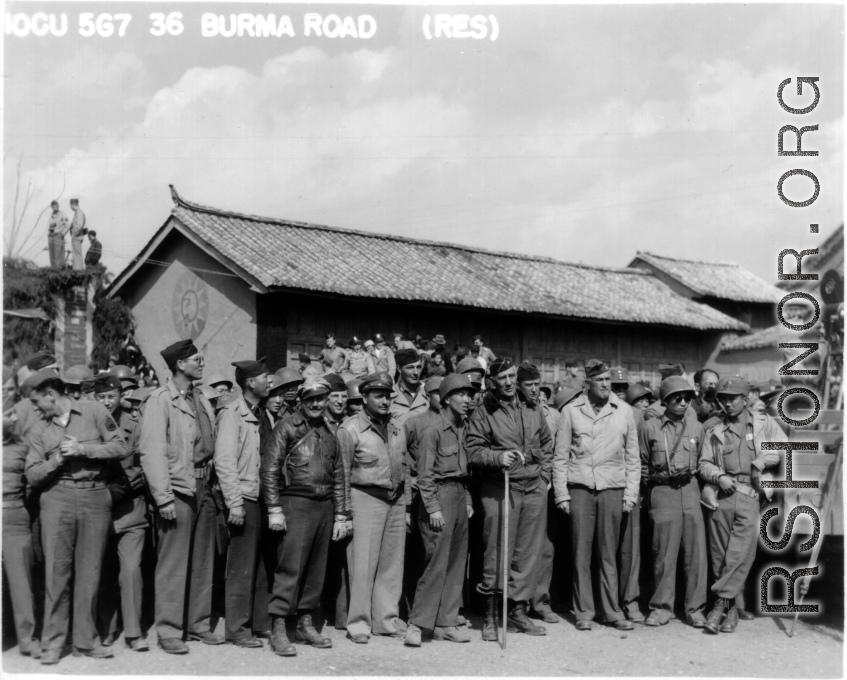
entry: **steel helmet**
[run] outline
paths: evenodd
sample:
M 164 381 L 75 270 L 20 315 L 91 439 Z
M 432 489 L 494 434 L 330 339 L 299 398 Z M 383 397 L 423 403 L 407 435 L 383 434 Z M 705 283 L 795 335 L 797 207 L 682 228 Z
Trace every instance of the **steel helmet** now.
M 78 385 L 90 380 L 94 380 L 94 374 L 86 365 L 76 365 L 69 368 L 62 378 L 65 383 L 68 384 Z
M 108 373 L 122 381 L 127 380 L 131 380 L 137 382 L 137 377 L 133 371 L 127 365 L 116 365 Z
M 660 399 L 663 404 L 669 396 L 676 393 L 685 392 L 689 393 L 693 399 L 695 392 L 693 388 L 686 379 L 680 376 L 669 376 L 663 380 L 660 386 Z
M 348 390 L 348 402 L 356 400 L 363 401 L 363 397 L 359 391 L 359 387 L 363 381 L 356 379 L 354 379 L 346 383 Z
M 233 385 L 233 381 L 220 374 L 216 374 L 207 382 L 207 386 L 214 387 L 219 384 L 223 383 L 227 384 L 227 389 L 232 389 Z
M 199 388 L 202 393 L 210 402 L 217 399 L 221 396 L 213 387 L 206 385 L 201 385 Z
M 289 367 L 284 367 L 276 371 L 274 375 L 280 380 L 277 386 L 288 385 L 294 383 L 299 384 L 306 381 L 298 371 Z
M 440 384 L 438 389 L 440 398 L 443 404 L 447 396 L 454 392 L 461 390 L 468 390 L 472 395 L 476 393 L 477 389 L 471 382 L 466 374 L 456 373 L 451 373 L 444 377 Z
M 556 394 L 553 400 L 554 408 L 561 410 L 565 405 L 569 403 L 582 393 L 582 388 L 564 388 Z
M 638 383 L 633 383 L 628 389 L 626 395 L 626 402 L 631 405 L 636 401 L 645 396 L 652 396 L 652 390 Z

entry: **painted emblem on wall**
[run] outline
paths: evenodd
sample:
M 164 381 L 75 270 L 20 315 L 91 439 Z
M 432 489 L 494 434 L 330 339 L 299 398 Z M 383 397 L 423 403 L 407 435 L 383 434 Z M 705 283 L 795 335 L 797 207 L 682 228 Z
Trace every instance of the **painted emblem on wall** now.
M 204 330 L 208 314 L 208 288 L 206 282 L 191 271 L 186 271 L 180 277 L 175 285 L 172 302 L 172 315 L 175 329 L 181 339 L 197 339 Z

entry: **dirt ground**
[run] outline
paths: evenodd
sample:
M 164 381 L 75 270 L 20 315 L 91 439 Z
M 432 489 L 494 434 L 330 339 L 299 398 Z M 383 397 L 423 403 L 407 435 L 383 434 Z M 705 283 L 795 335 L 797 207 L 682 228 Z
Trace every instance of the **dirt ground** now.
M 710 635 L 693 629 L 676 619 L 660 629 L 639 625 L 627 634 L 597 623 L 591 632 L 577 632 L 570 616 L 558 624 L 548 625 L 547 637 L 510 636 L 506 652 L 496 644 L 480 641 L 481 618 L 471 618 L 471 642 L 466 644 L 426 641 L 420 649 L 407 649 L 399 639 L 372 637 L 368 645 L 356 645 L 346 639 L 344 631 L 326 628 L 335 645 L 326 651 L 299 645 L 297 658 L 282 658 L 271 653 L 268 648 L 247 650 L 228 645 L 206 646 L 198 642 L 189 642 L 190 652 L 187 656 L 169 656 L 155 646 L 155 633 L 150 633 L 151 652 L 131 653 L 121 639 L 115 645 L 116 657 L 105 661 L 65 656 L 57 666 L 44 666 L 20 654 L 16 646 L 2 654 L 3 673 L 49 673 L 89 675 L 206 675 L 257 676 L 265 675 L 376 676 L 414 675 L 421 676 L 674 676 L 805 678 L 843 678 L 843 628 L 840 621 L 801 619 L 793 639 L 787 636 L 792 620 L 761 617 L 740 624 L 735 634 Z

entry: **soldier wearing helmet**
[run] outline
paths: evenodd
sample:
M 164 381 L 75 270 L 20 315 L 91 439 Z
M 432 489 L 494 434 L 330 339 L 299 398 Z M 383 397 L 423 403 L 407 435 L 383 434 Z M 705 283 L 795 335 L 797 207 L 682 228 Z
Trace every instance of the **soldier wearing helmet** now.
M 276 416 L 277 421 L 289 416 L 294 415 L 297 411 L 298 387 L 306 380 L 294 369 L 285 367 L 278 370 L 274 375 L 278 380 L 274 380 L 274 390 L 280 390 L 282 394 L 283 402 Z
M 628 389 L 626 393 L 626 400 L 635 411 L 643 412 L 650 404 L 650 400 L 653 395 L 652 390 L 639 383 L 633 383 Z
M 717 597 L 714 608 L 708 614 L 705 627 L 710 633 L 734 632 L 739 616 L 736 599 L 741 593 L 755 557 L 760 515 L 760 504 L 766 495 L 761 486 L 761 477 L 764 470 L 780 463 L 779 450 L 762 450 L 763 442 L 787 442 L 786 436 L 774 419 L 765 414 L 752 412 L 748 407 L 749 383 L 739 376 L 720 379 L 716 392 L 718 401 L 725 414 L 725 419 L 714 423 L 705 430 L 699 465 L 701 479 L 720 488 L 708 514 L 708 531 L 713 571 L 716 580 L 711 589 Z M 720 623 L 725 612 L 727 618 Z
M 468 462 L 465 440 L 469 399 L 474 389 L 466 375 L 450 374 L 438 386 L 441 408 L 438 414 L 422 432 L 419 463 L 421 504 L 417 507 L 416 520 L 424 540 L 423 575 L 418 583 L 405 640 L 407 646 L 419 647 L 421 643 L 421 628 L 433 629 L 433 639 L 467 643 L 471 640 L 466 630 L 458 627 L 468 543 L 468 517 L 473 514 L 471 498 L 467 488 Z
M 410 511 L 411 523 L 410 530 L 407 535 L 404 576 L 404 595 L 410 606 L 414 599 L 416 586 L 422 572 L 423 546 L 419 527 L 416 520 L 420 501 L 418 490 L 418 469 L 417 465 L 420 437 L 425 428 L 440 419 L 440 395 L 439 388 L 444 378 L 432 377 L 424 384 L 424 390 L 428 399 L 429 408 L 422 413 L 408 418 L 403 426 L 407 453 L 406 458 L 410 476 L 411 490 Z
M 359 386 L 362 384 L 362 380 L 355 379 L 346 383 L 348 390 L 348 395 L 346 407 L 346 413 L 347 417 L 354 416 L 362 410 L 364 404 L 364 400 L 359 390 Z
M 666 625 L 673 615 L 676 586 L 677 562 L 681 549 L 686 583 L 684 604 L 687 623 L 697 629 L 705 626 L 704 608 L 706 603 L 707 555 L 705 531 L 697 474 L 703 431 L 702 425 L 695 419 L 684 417 L 695 394 L 689 382 L 680 376 L 669 376 L 660 385 L 660 399 L 665 408 L 663 416 L 646 421 L 639 436 L 642 478 L 646 483 L 652 532 L 653 574 L 654 591 L 649 603 L 650 613 L 645 623 L 649 626 Z
M 66 394 L 74 400 L 78 400 L 82 398 L 84 394 L 90 392 L 94 384 L 94 374 L 86 365 L 76 365 L 69 368 L 63 376 L 63 380 L 66 385 Z

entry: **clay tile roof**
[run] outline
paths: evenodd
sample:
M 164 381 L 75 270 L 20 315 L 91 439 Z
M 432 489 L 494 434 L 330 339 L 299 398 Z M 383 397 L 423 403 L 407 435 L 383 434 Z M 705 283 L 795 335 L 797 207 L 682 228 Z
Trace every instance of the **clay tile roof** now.
M 790 343 L 815 341 L 820 335 L 820 326 L 816 325 L 811 329 L 799 333 L 786 328 L 781 324 L 776 325 L 744 335 L 728 337 L 722 341 L 720 349 L 724 351 L 733 351 L 771 348 L 779 351 L 778 343 Z
M 782 291 L 737 264 L 728 262 L 707 262 L 674 258 L 638 251 L 635 256 L 677 280 L 701 297 L 710 297 L 741 302 L 776 303 L 785 295 Z
M 423 301 L 497 310 L 547 314 L 605 321 L 655 324 L 705 330 L 748 330 L 746 325 L 710 307 L 680 296 L 650 273 L 632 269 L 611 269 L 572 264 L 552 259 L 488 251 L 450 244 L 412 239 L 230 212 L 195 204 L 180 197 L 172 187 L 175 206 L 171 213 L 181 224 L 268 289 L 281 288 L 308 290 L 357 297 Z M 132 274 L 129 267 L 115 279 L 110 295 Z M 143 250 L 140 259 L 150 257 Z

